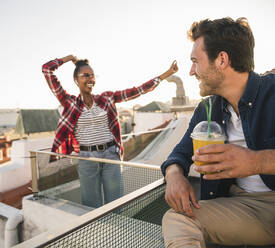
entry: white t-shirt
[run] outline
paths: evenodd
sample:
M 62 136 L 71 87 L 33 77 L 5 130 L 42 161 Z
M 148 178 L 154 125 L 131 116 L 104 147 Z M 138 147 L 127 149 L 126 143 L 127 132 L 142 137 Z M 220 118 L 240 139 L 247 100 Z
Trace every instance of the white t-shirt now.
M 75 136 L 78 141 L 80 145 L 88 145 L 86 146 L 94 145 L 98 145 L 106 143 L 111 141 L 114 139 L 112 134 L 109 128 L 107 112 L 98 106 L 94 103 L 92 107 L 89 109 L 84 106 L 83 110 L 79 118 L 76 126 L 74 132 Z
M 229 143 L 235 144 L 240 146 L 247 147 L 244 136 L 243 131 L 242 125 L 240 117 L 238 117 L 233 108 L 231 105 L 227 105 L 229 106 L 227 107 L 231 114 L 231 117 L 228 124 L 227 130 Z M 258 175 L 254 175 L 242 178 L 237 178 L 236 181 L 237 185 L 241 188 L 248 192 L 262 192 L 271 191 L 264 183 L 260 176 Z

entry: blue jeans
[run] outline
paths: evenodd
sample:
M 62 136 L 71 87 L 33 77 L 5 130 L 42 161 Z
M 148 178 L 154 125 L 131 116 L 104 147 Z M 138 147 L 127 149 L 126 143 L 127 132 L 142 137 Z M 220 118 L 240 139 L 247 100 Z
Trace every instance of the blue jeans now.
M 104 163 L 96 162 L 95 161 L 79 160 L 78 171 L 80 182 L 82 204 L 88 206 L 95 208 L 99 207 L 116 199 L 122 196 L 123 192 L 123 185 L 121 172 L 120 165 Z M 103 152 L 93 151 L 80 151 L 80 157 L 92 157 L 103 158 L 107 159 L 120 160 L 118 153 L 116 151 L 116 146 L 111 146 Z

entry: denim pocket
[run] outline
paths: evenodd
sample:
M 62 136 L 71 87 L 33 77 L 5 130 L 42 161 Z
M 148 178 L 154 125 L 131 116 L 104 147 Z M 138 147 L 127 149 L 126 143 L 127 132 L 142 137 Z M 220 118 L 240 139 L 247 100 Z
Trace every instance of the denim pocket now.
M 79 154 L 80 157 L 89 157 L 89 152 L 87 151 L 80 151 Z
M 109 146 L 108 150 L 113 153 L 117 153 L 116 150 L 116 146 L 114 145 L 110 147 Z
M 110 147 L 105 151 L 106 153 L 106 158 L 109 157 L 107 158 L 118 160 L 120 159 L 115 145 L 114 145 Z

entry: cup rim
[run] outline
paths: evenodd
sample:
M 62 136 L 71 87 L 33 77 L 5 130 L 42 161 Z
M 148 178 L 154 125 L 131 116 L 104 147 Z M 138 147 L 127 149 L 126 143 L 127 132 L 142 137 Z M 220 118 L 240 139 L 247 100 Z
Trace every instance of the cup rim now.
M 191 133 L 190 136 L 192 139 L 201 140 L 207 140 L 216 141 L 214 140 L 221 141 L 225 141 L 226 139 L 225 135 L 221 134 L 215 134 L 215 136 L 209 137 L 208 136 L 207 132 L 201 132 L 197 133 Z M 198 135 L 200 134 L 207 134 L 205 135 Z

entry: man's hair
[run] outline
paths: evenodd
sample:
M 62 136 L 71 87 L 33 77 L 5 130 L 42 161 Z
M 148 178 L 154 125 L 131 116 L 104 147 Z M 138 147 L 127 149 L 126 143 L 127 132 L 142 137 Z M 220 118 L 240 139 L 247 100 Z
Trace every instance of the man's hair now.
M 197 40 L 198 38 L 203 37 L 204 41 L 204 46 L 210 62 L 213 62 L 221 51 L 224 51 L 228 54 L 231 66 L 235 71 L 242 72 L 249 72 L 254 70 L 254 47 L 255 43 L 253 34 L 246 18 L 239 18 L 235 21 L 231 18 L 227 17 L 227 18 L 213 20 L 206 19 L 199 22 L 194 22 L 191 27 L 187 34 L 188 38 L 193 42 Z

